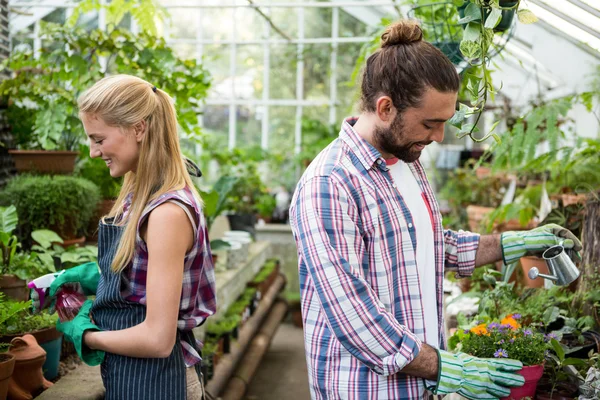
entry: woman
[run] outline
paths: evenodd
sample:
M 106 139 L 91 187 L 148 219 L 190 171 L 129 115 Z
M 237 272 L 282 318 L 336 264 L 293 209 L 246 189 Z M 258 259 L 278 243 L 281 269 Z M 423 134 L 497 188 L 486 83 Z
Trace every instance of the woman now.
M 88 300 L 74 320 L 58 325 L 66 338 L 74 342 L 81 357 L 90 364 L 102 363 L 101 371 L 107 399 L 200 399 L 202 395 L 201 380 L 196 372 L 201 360 L 192 329 L 205 321 L 216 310 L 214 271 L 201 200 L 186 169 L 178 141 L 176 113 L 171 99 L 166 93 L 143 80 L 132 76 L 118 75 L 102 79 L 81 96 L 78 101 L 80 116 L 90 143 L 90 157 L 102 157 L 114 178 L 124 176 L 123 186 L 113 209 L 100 223 L 98 237 L 100 277 L 94 303 Z M 84 289 L 97 273 L 95 265 L 85 264 L 66 277 L 62 275 L 53 283 L 50 294 L 55 294 L 59 284 L 78 281 Z

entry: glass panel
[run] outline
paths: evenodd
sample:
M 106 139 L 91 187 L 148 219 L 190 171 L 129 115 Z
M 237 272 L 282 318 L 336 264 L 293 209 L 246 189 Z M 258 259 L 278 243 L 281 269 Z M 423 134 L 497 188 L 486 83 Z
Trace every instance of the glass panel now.
M 12 39 L 12 50 L 13 52 L 20 51 L 32 51 L 33 49 L 33 39 L 29 38 L 25 38 L 21 37 L 21 38 L 13 36 Z
M 297 50 L 297 46 L 293 45 L 272 45 L 270 48 L 270 69 L 269 73 L 270 79 L 270 98 L 277 99 L 296 99 L 296 84 Z
M 262 98 L 263 80 L 263 49 L 262 45 L 239 45 L 237 48 L 236 76 L 235 89 L 237 98 L 247 99 L 254 98 Z
M 196 46 L 192 44 L 182 43 L 176 43 L 170 45 L 177 57 L 184 59 L 196 59 L 197 55 Z
M 298 37 L 298 25 L 297 8 L 281 8 L 272 8 L 271 13 L 271 19 L 274 24 L 279 29 L 290 38 L 295 39 Z M 271 31 L 271 38 L 283 39 L 282 36 L 272 30 Z
M 368 36 L 368 29 L 367 25 L 341 9 L 340 8 L 339 19 L 339 37 L 353 37 Z
M 265 20 L 256 10 L 248 8 L 239 8 L 235 10 L 236 31 L 237 41 L 260 40 L 264 38 L 264 32 Z M 265 12 L 264 7 L 260 7 L 262 11 Z
M 94 11 L 94 12 L 87 13 L 80 16 L 77 25 L 87 30 L 92 30 L 98 28 L 98 13 Z
M 42 20 L 45 21 L 59 24 L 63 24 L 65 22 L 66 18 L 66 10 L 63 8 L 57 8 L 49 14 L 45 16 Z
M 197 32 L 198 16 L 200 12 L 198 9 L 184 8 L 169 8 L 170 20 L 170 36 L 173 38 L 188 38 L 195 39 Z
M 362 45 L 361 43 L 350 43 L 346 44 L 340 44 L 338 48 L 337 75 L 337 119 L 340 120 L 345 117 L 351 115 L 356 115 L 358 111 L 358 105 L 360 98 L 360 92 L 361 70 L 357 75 L 356 81 L 352 81 L 352 75 L 354 71 L 356 62 Z
M 261 135 L 262 131 L 261 122 L 263 115 L 261 111 L 261 107 L 251 106 L 238 106 L 237 108 L 236 141 L 238 147 L 247 147 L 260 146 L 261 142 Z
M 273 174 L 269 178 L 269 187 L 275 187 L 282 184 L 286 189 L 293 191 L 298 179 L 300 170 L 294 154 L 295 138 L 294 140 L 296 107 L 289 107 L 277 106 L 269 108 L 270 118 L 270 129 L 269 150 L 275 154 L 281 156 L 278 163 L 273 163 L 270 170 Z
M 211 144 L 211 148 L 220 149 L 226 149 L 228 146 L 229 112 L 229 105 L 219 106 L 208 105 L 204 107 L 203 116 L 203 131 L 206 136 L 206 141 Z
M 204 47 L 203 52 L 203 66 L 211 73 L 212 79 L 212 84 L 209 93 L 209 98 L 223 99 L 224 98 L 232 98 L 232 89 L 229 68 L 229 57 L 230 45 L 209 45 Z
M 320 122 L 325 125 L 329 125 L 329 105 L 323 105 L 320 106 L 303 107 L 303 119 L 307 119 L 316 120 Z M 303 137 L 303 144 L 304 142 L 304 135 Z M 338 125 L 336 121 L 336 126 Z
M 203 39 L 215 41 L 231 40 L 232 36 L 231 32 L 232 20 L 232 8 L 225 8 L 220 10 L 214 9 L 200 9 L 201 17 L 201 27 L 203 30 L 202 35 Z
M 329 44 L 312 44 L 304 46 L 304 98 L 310 100 L 325 100 L 329 99 L 329 87 L 331 48 Z
M 304 12 L 305 14 L 305 38 L 327 38 L 331 37 L 332 12 L 331 8 L 315 8 L 305 8 Z

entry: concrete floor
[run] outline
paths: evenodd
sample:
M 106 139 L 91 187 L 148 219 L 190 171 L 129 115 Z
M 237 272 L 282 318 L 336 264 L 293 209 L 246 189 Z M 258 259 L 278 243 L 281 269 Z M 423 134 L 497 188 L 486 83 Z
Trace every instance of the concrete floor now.
M 279 327 L 268 351 L 265 355 L 257 372 L 253 378 L 246 394 L 245 400 L 310 400 L 310 394 L 308 384 L 308 379 L 304 348 L 303 331 L 288 322 L 284 322 Z

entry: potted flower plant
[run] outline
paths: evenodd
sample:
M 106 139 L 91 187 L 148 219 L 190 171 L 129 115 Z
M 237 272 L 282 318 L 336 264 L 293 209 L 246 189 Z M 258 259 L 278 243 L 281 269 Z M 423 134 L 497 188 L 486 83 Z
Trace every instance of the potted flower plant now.
M 461 351 L 482 358 L 509 358 L 523 362 L 523 369 L 519 372 L 525 379 L 525 384 L 521 387 L 511 389 L 511 395 L 506 399 L 520 399 L 524 397 L 534 398 L 538 382 L 543 375 L 545 354 L 549 347 L 547 340 L 542 333 L 537 332 L 528 327 L 522 327 L 519 322 L 520 314 L 512 314 L 505 317 L 499 322 L 494 321 L 477 325 L 470 329 L 457 331 L 458 347 Z

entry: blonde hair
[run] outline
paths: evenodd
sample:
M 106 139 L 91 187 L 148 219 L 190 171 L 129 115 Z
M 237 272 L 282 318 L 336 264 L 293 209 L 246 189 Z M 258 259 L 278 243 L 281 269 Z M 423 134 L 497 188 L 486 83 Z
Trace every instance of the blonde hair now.
M 142 121 L 146 121 L 146 131 L 141 141 L 139 159 L 136 172 L 126 172 L 120 193 L 108 216 L 117 219 L 122 218 L 124 201 L 128 195 L 132 195 L 131 207 L 128 212 L 127 222 L 112 264 L 113 271 L 121 272 L 133 258 L 135 247 L 137 226 L 144 210 L 148 203 L 167 192 L 189 187 L 195 197 L 200 201 L 200 197 L 187 170 L 179 144 L 177 118 L 172 98 L 168 94 L 149 83 L 137 77 L 128 75 L 116 75 L 103 78 L 81 95 L 78 100 L 79 115 L 93 116 L 99 118 L 108 125 L 121 128 L 125 134 L 131 134 L 132 127 Z

